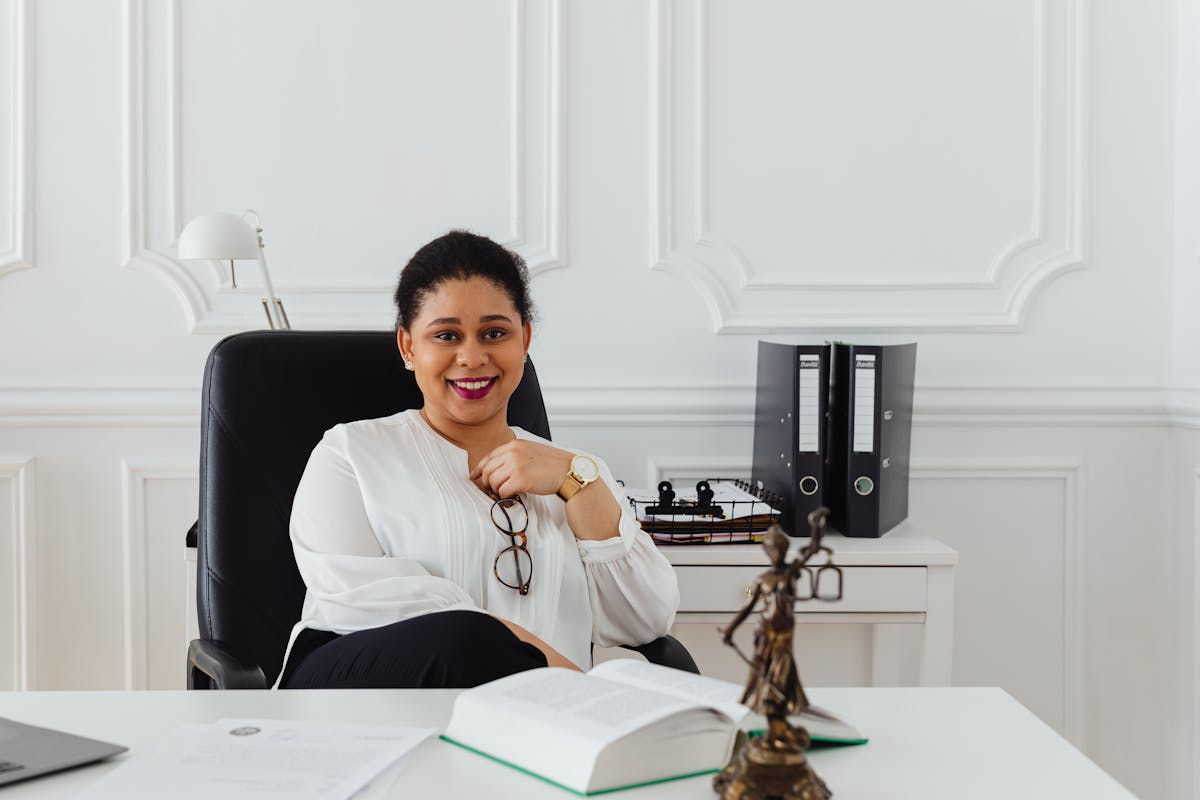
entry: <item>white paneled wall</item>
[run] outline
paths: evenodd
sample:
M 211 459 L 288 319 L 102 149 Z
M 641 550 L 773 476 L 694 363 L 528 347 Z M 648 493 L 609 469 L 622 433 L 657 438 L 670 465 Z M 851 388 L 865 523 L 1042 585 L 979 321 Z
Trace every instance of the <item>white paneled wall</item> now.
M 655 266 L 675 271 L 697 285 L 718 332 L 780 330 L 824 333 L 831 328 L 950 330 L 1004 330 L 1018 327 L 1026 304 L 1040 286 L 1065 271 L 1083 266 L 1083 12 L 1077 2 L 996 3 L 986 10 L 946 0 L 913 4 L 811 4 L 659 3 L 653 23 L 655 205 L 651 206 Z M 796 219 L 825 219 L 829 224 L 797 230 Z M 746 202 L 765 195 L 786 197 L 786 202 Z M 962 198 L 970 196 L 974 214 L 961 215 Z M 907 57 L 895 58 L 899 40 Z M 917 186 L 922 202 L 910 202 Z M 938 24 L 917 25 L 916 16 Z
M 175 241 L 187 220 L 207 210 L 259 211 L 274 280 L 296 328 L 388 328 L 396 272 L 416 247 L 451 227 L 469 227 L 508 243 L 529 261 L 539 313 L 533 346 L 556 440 L 600 452 L 631 485 L 747 473 L 752 439 L 756 340 L 919 341 L 911 518 L 959 551 L 954 682 L 1003 686 L 1142 797 L 1189 798 L 1200 785 L 1198 586 L 1200 375 L 1195 354 L 1200 152 L 1196 36 L 1200 0 L 1094 3 L 1083 0 L 863 0 L 831 4 L 786 0 L 372 0 L 350 4 L 318 0 L 0 0 L 0 688 L 82 689 L 182 686 L 190 584 L 183 535 L 196 516 L 199 388 L 205 354 L 222 334 L 263 326 L 255 269 L 239 265 L 235 289 L 227 265 L 178 260 Z M 847 625 L 806 633 L 803 668 L 810 683 L 910 682 L 916 672 L 913 631 L 883 632 Z M 873 650 L 884 639 L 907 659 L 892 665 Z
M 450 13 L 432 0 L 408 3 L 398 11 L 379 1 L 333 12 L 317 3 L 287 14 L 278 3 L 203 2 L 126 0 L 124 55 L 127 267 L 150 270 L 169 284 L 194 333 L 227 333 L 258 325 L 254 286 L 233 289 L 228 270 L 217 264 L 177 261 L 172 252 L 184 222 L 205 210 L 237 206 L 245 197 L 264 210 L 272 259 L 294 265 L 276 280 L 296 327 L 387 327 L 393 317 L 389 303 L 399 253 L 411 252 L 451 219 L 492 236 L 521 253 L 534 273 L 562 265 L 563 14 L 561 1 L 458 2 Z M 301 100 L 306 96 L 331 98 L 330 106 L 317 111 Z M 261 48 L 262 32 L 271 31 L 273 47 Z M 368 173 L 383 179 L 372 187 L 361 182 Z M 437 81 L 409 78 L 438 70 Z M 222 162 L 221 170 L 196 168 Z
M 0 454 L 0 585 L 5 587 L 0 593 L 0 642 L 6 655 L 0 661 L 0 686 L 7 690 L 36 688 L 35 549 L 36 545 L 35 506 L 35 460 L 31 457 L 13 457 Z
M 32 46 L 32 3 L 28 0 L 13 0 L 0 20 L 0 42 L 4 42 L 6 57 L 0 59 L 0 84 L 8 88 L 0 102 L 0 185 L 8 190 L 0 193 L 0 276 L 8 272 L 33 266 L 32 250 L 33 244 L 33 76 L 31 56 Z
M 184 674 L 179 656 L 186 651 L 188 616 L 184 588 L 189 585 L 189 564 L 187 550 L 181 547 L 179 537 L 195 520 L 198 489 L 198 465 L 192 460 L 131 460 L 121 462 L 123 566 L 125 624 L 124 629 L 125 660 L 124 689 L 181 688 Z
M 1076 742 L 1084 741 L 1084 544 L 1082 529 L 1084 490 L 1081 462 L 1065 460 L 994 460 L 948 459 L 913 463 L 911 496 L 914 520 L 923 521 L 960 554 L 957 581 L 954 680 L 961 685 L 1003 685 L 1041 718 Z M 1037 659 L 1013 658 L 1014 648 L 1039 654 Z

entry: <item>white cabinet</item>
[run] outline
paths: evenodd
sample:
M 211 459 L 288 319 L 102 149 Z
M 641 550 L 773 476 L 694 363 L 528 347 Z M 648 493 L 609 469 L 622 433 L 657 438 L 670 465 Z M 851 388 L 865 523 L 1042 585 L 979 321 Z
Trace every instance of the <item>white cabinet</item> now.
M 798 625 L 869 624 L 869 665 L 846 665 L 847 675 L 868 675 L 875 684 L 881 675 L 895 675 L 902 650 L 899 626 L 919 626 L 917 678 L 920 685 L 951 685 L 954 595 L 954 572 L 958 559 L 957 552 L 906 522 L 878 539 L 852 539 L 831 533 L 824 541 L 833 551 L 833 562 L 843 570 L 843 599 L 837 603 L 814 600 L 797 602 L 796 618 Z M 741 681 L 746 671 L 720 644 L 718 629 L 728 623 L 746 601 L 748 588 L 769 563 L 762 546 L 747 544 L 663 546 L 662 550 L 678 571 L 681 601 L 673 634 L 689 648 L 704 673 Z M 739 639 L 744 650 L 749 650 L 754 618 L 743 624 Z M 809 539 L 796 539 L 789 553 L 790 559 Z M 797 630 L 798 642 L 805 632 Z
M 891 612 L 925 612 L 927 604 L 927 571 L 925 567 L 863 567 L 843 567 L 843 598 L 835 603 L 812 600 L 797 602 L 795 610 L 798 616 L 831 612 L 846 613 L 876 612 L 885 608 Z M 748 597 L 752 583 L 764 568 L 745 566 L 706 566 L 680 565 L 676 567 L 680 590 L 680 614 L 736 611 Z

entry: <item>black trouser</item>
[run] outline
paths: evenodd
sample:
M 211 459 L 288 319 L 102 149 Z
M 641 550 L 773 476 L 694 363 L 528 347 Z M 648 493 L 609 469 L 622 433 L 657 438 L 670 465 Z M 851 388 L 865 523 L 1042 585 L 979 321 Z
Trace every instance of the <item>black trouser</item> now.
M 429 614 L 372 629 L 341 635 L 325 631 L 305 629 L 297 638 L 285 669 L 281 688 L 469 688 L 519 671 L 548 666 L 544 654 L 532 645 L 521 641 L 498 619 L 476 611 L 456 610 Z

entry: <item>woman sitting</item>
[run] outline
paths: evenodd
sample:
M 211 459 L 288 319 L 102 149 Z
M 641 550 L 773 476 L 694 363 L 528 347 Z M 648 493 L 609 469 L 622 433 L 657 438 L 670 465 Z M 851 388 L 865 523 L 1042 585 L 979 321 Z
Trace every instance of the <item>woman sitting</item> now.
M 424 407 L 387 417 L 338 425 L 328 431 L 311 455 L 295 497 L 289 528 L 297 564 L 307 588 L 301 620 L 293 631 L 279 685 L 290 688 L 403 688 L 470 687 L 519 671 L 549 665 L 577 669 L 591 666 L 591 645 L 643 644 L 669 632 L 679 602 L 675 572 L 631 515 L 607 466 L 597 457 L 562 448 L 507 423 L 507 403 L 521 381 L 531 337 L 532 307 L 523 259 L 485 237 L 456 230 L 420 248 L 402 271 L 396 293 L 398 349 L 424 395 Z

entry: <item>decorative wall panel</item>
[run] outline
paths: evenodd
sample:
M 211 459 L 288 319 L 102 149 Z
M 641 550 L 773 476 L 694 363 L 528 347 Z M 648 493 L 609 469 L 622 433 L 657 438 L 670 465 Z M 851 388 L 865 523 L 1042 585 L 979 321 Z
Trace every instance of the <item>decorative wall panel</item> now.
M 123 498 L 122 537 L 124 564 L 124 662 L 124 689 L 184 689 L 188 621 L 186 587 L 195 585 L 188 572 L 195 569 L 185 546 L 185 533 L 195 519 L 198 490 L 198 469 L 193 460 L 125 460 L 121 466 Z
M 202 212 L 253 208 L 260 214 L 273 282 L 295 328 L 380 328 L 392 323 L 391 296 L 399 269 L 417 246 L 452 227 L 464 226 L 492 236 L 522 253 L 534 273 L 562 265 L 562 0 L 456 3 L 360 3 L 331 15 L 328 4 L 275 1 L 247 6 L 227 0 L 205 2 L 126 0 L 126 262 L 164 277 L 180 300 L 190 329 L 197 334 L 263 327 L 257 267 L 247 261 L 238 265 L 236 289 L 227 263 L 178 261 L 173 252 L 184 223 Z
M 910 510 L 914 521 L 960 552 L 956 585 L 954 685 L 994 685 L 998 680 L 1023 703 L 1080 747 L 1084 737 L 1084 579 L 1085 557 L 1082 524 L 1085 499 L 1083 469 L 1079 461 L 1041 460 L 1030 461 L 945 459 L 915 461 L 911 474 Z M 1031 650 L 1040 653 L 1035 665 L 1026 656 Z
M 0 690 L 27 690 L 36 688 L 35 537 L 35 459 L 28 457 L 0 457 Z
M 1200 465 L 1193 467 L 1192 494 L 1192 516 L 1190 529 L 1190 537 L 1192 541 L 1192 563 L 1190 571 L 1192 583 L 1191 626 L 1188 636 L 1190 640 L 1192 674 L 1192 704 L 1189 723 L 1191 734 L 1190 762 L 1193 766 L 1188 782 L 1194 796 L 1200 796 L 1200 763 Z
M 991 3 L 986 10 L 948 0 L 898 4 L 757 3 L 753 8 L 727 0 L 682 3 L 660 0 L 652 11 L 651 59 L 658 69 L 652 99 L 651 265 L 686 277 L 703 297 L 716 332 L 871 330 L 977 331 L 1018 329 L 1027 302 L 1054 277 L 1084 264 L 1083 167 L 1083 6 L 1075 0 L 1033 0 Z
M 0 42 L 7 43 L 7 54 L 0 59 L 0 121 L 0 276 L 12 271 L 33 266 L 33 118 L 32 109 L 33 87 L 33 9 L 31 0 L 9 0 L 8 4 L 0 4 Z

